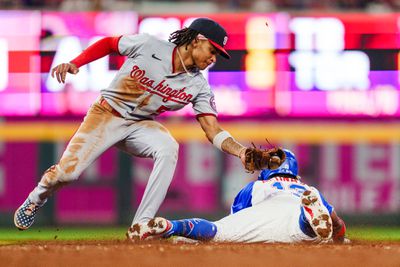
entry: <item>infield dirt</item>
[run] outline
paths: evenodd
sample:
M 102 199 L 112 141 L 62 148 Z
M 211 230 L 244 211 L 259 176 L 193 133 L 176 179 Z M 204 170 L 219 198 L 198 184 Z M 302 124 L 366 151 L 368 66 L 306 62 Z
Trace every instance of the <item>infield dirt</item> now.
M 320 267 L 339 266 L 365 267 L 370 266 L 400 266 L 400 243 L 392 242 L 355 242 L 341 245 L 327 244 L 322 245 L 308 244 L 214 244 L 207 243 L 199 244 L 175 244 L 159 241 L 135 243 L 117 240 L 113 241 L 56 241 L 27 242 L 0 246 L 0 266 L 7 266 L 11 267 L 18 266 L 66 266 L 70 267 L 77 266 L 157 266 L 216 266 L 220 267 L 243 266 L 316 266 Z

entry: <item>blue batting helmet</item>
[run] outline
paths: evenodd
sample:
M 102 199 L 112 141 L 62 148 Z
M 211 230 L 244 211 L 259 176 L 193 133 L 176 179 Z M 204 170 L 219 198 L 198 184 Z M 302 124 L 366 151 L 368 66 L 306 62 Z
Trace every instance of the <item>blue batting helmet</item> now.
M 300 178 L 298 175 L 298 164 L 295 156 L 294 153 L 287 149 L 283 149 L 286 155 L 286 158 L 279 168 L 275 169 L 276 170 L 265 169 L 261 171 L 258 177 L 258 180 L 267 180 L 271 178 L 280 174 L 283 175 L 288 175 L 298 179 Z

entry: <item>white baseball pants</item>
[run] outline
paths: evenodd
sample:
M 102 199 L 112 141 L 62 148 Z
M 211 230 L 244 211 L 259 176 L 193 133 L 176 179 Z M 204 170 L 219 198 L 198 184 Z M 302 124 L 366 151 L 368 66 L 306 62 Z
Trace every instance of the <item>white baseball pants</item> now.
M 231 242 L 246 243 L 261 242 L 270 243 L 274 242 L 291 243 L 306 241 L 311 241 L 315 240 L 302 232 L 299 225 L 300 207 L 301 207 L 299 198 L 294 196 L 278 195 L 251 207 L 243 209 L 236 213 L 227 216 L 218 221 L 214 222 L 217 227 L 217 233 L 213 240 L 217 242 Z
M 96 102 L 89 110 L 79 128 L 70 141 L 58 164 L 51 167 L 44 173 L 38 185 L 29 195 L 29 199 L 37 204 L 43 204 L 52 193 L 60 187 L 77 179 L 84 170 L 106 150 L 114 145 L 132 155 L 140 157 L 152 158 L 155 162 L 145 190 L 144 195 L 133 219 L 133 223 L 139 222 L 143 223 L 154 217 L 164 199 L 174 174 L 178 156 L 178 144 L 166 128 L 159 123 L 151 120 L 137 121 L 127 120 L 112 113 L 111 107 L 102 105 Z

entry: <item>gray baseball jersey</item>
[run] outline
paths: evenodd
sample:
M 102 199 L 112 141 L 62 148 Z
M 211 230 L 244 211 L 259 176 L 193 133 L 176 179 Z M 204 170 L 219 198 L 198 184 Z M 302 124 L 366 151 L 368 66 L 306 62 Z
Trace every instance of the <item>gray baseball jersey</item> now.
M 189 103 L 193 103 L 193 108 L 197 116 L 208 115 L 217 115 L 213 94 L 207 81 L 199 71 L 195 72 L 191 75 L 184 73 L 174 73 L 173 61 L 176 50 L 176 45 L 172 43 L 158 39 L 148 34 L 139 34 L 135 35 L 122 36 L 119 41 L 118 47 L 120 54 L 128 57 L 109 86 L 100 92 L 110 105 L 121 114 L 124 118 L 133 120 L 154 119 L 154 117 L 165 111 L 174 110 L 179 110 Z
M 166 195 L 169 186 L 172 180 L 178 157 L 178 143 L 160 123 L 152 120 L 156 115 L 168 110 L 177 110 L 192 102 L 196 115 L 216 115 L 213 95 L 207 82 L 199 71 L 193 74 L 183 73 L 174 73 L 173 61 L 177 47 L 172 43 L 159 40 L 146 34 L 131 36 L 124 36 L 119 39 L 118 49 L 120 53 L 128 57 L 109 87 L 101 91 L 102 95 L 111 106 L 127 120 L 117 116 L 106 106 L 97 102 L 92 105 L 80 126 L 71 139 L 58 164 L 48 169 L 43 175 L 39 183 L 28 197 L 29 201 L 38 205 L 43 205 L 51 194 L 63 185 L 77 179 L 85 169 L 107 149 L 114 145 L 132 155 L 154 159 L 154 166 L 149 178 L 145 191 L 132 223 L 144 223 L 154 217 Z M 19 209 L 15 218 L 16 225 L 21 229 L 27 229 L 33 223 L 33 215 L 29 226 L 26 215 L 22 215 L 23 210 Z

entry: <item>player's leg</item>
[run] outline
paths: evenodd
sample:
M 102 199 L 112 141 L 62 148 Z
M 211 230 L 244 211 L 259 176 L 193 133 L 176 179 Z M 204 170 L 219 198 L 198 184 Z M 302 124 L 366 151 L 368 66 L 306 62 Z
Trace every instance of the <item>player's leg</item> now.
M 208 241 L 213 239 L 217 232 L 217 228 L 214 223 L 204 219 L 197 218 L 177 220 L 169 220 L 159 217 L 155 217 L 157 218 L 152 219 L 147 223 L 137 223 L 132 226 L 128 231 L 127 236 L 132 240 L 146 240 L 157 238 L 167 238 L 173 236 L 179 236 L 189 238 L 195 240 Z
M 176 166 L 178 155 L 178 144 L 166 128 L 159 123 L 154 121 L 142 121 L 136 123 L 131 126 L 131 132 L 128 138 L 117 146 L 129 153 L 137 156 L 151 158 L 154 160 L 154 165 L 147 184 L 143 197 L 134 217 L 132 224 L 139 223 L 145 223 L 154 217 L 165 197 L 168 189 L 173 177 Z
M 17 228 L 24 230 L 28 228 L 33 224 L 35 215 L 39 208 L 46 202 L 48 197 L 55 191 L 64 185 L 76 180 L 83 171 L 102 153 L 108 148 L 120 140 L 126 132 L 121 125 L 125 120 L 115 116 L 106 110 L 100 104 L 94 104 L 90 109 L 84 119 L 77 131 L 71 139 L 64 152 L 58 164 L 54 165 L 45 171 L 40 181 L 24 202 L 15 213 L 14 218 L 14 222 Z
M 213 239 L 217 232 L 217 227 L 214 223 L 204 219 L 196 218 L 191 219 L 173 220 L 170 221 L 172 227 L 165 233 L 164 237 L 177 236 L 181 236 L 197 240 L 206 241 Z
M 331 239 L 332 233 L 332 220 L 330 214 L 328 210 L 325 206 L 318 191 L 313 189 L 313 190 L 305 190 L 301 197 L 301 206 L 302 208 L 299 221 L 300 227 L 302 231 L 310 236 L 316 236 L 323 240 Z M 313 233 L 309 230 L 312 229 Z

